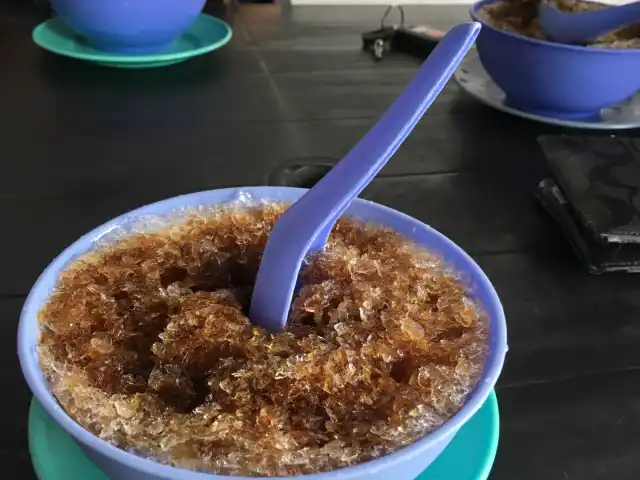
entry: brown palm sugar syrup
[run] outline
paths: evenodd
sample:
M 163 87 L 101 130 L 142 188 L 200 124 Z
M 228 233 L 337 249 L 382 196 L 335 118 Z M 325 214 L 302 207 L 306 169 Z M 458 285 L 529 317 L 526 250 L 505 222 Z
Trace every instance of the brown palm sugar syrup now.
M 252 286 L 269 231 L 286 206 L 282 204 L 207 208 L 185 213 L 179 221 L 156 231 L 126 235 L 74 261 L 61 275 L 54 292 L 38 316 L 41 325 L 40 360 L 53 394 L 72 418 L 99 437 L 133 453 L 184 468 L 227 475 L 248 476 L 287 476 L 325 471 L 366 461 L 396 450 L 429 433 L 457 411 L 480 378 L 487 350 L 488 323 L 483 312 L 470 297 L 468 286 L 437 258 L 392 231 L 350 220 L 339 220 L 324 252 L 314 255 L 304 267 L 286 330 L 274 335 L 252 325 L 246 315 Z

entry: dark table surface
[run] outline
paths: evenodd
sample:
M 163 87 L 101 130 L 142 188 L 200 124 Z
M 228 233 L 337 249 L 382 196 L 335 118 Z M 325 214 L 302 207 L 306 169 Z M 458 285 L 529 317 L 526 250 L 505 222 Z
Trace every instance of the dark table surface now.
M 54 57 L 35 48 L 29 35 L 38 18 L 24 5 L 0 8 L 0 214 L 5 226 L 0 237 L 3 274 L 0 278 L 1 347 L 0 354 L 1 407 L 5 414 L 0 434 L 0 465 L 16 479 L 34 478 L 28 457 L 26 420 L 30 396 L 21 376 L 15 352 L 16 325 L 24 296 L 42 269 L 62 249 L 81 234 L 120 213 L 149 202 L 187 192 L 227 186 L 299 181 L 286 172 L 297 166 L 329 164 L 341 157 L 380 115 L 415 72 L 419 62 L 397 55 L 377 64 L 359 50 L 361 32 L 376 27 L 383 8 L 245 6 L 238 15 L 226 15 L 236 31 L 232 43 L 218 52 L 179 66 L 153 71 L 115 71 Z M 511 351 L 498 389 L 502 425 L 500 448 L 491 478 L 503 480 L 640 479 L 640 276 L 590 276 L 579 266 L 560 234 L 532 199 L 534 187 L 548 172 L 535 140 L 539 134 L 556 130 L 490 110 L 468 98 L 450 83 L 408 140 L 364 196 L 403 211 L 439 229 L 471 253 L 493 281 L 507 311 Z M 453 7 L 408 8 L 407 19 L 445 28 L 466 18 L 465 9 Z

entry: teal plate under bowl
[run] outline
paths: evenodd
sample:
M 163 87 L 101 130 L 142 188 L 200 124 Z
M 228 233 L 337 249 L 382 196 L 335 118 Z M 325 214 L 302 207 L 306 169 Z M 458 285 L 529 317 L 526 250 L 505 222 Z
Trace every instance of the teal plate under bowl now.
M 50 19 L 37 26 L 33 32 L 33 40 L 39 47 L 59 55 L 86 61 L 108 67 L 137 69 L 162 67 L 185 61 L 193 57 L 201 55 L 221 47 L 228 43 L 232 36 L 232 31 L 229 25 L 221 20 L 206 14 L 201 14 L 186 32 L 174 41 L 168 49 L 154 54 L 138 55 L 132 55 L 114 54 L 100 51 L 93 48 L 83 39 L 75 33 L 59 18 Z
M 499 433 L 499 414 L 496 394 L 492 392 L 486 403 L 458 433 L 445 450 L 416 480 L 487 480 L 497 451 Z M 53 421 L 34 399 L 31 404 L 28 427 L 30 452 L 35 471 L 40 480 L 108 480 L 106 476 L 91 463 L 67 433 Z

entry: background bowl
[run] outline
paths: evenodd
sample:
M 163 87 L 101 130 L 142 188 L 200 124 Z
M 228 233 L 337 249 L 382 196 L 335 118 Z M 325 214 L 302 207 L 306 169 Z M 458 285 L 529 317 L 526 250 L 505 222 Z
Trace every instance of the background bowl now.
M 149 215 L 165 215 L 181 208 L 228 203 L 249 196 L 257 200 L 267 199 L 293 202 L 302 196 L 307 190 L 287 187 L 245 187 L 238 189 L 222 189 L 191 194 L 166 200 L 143 207 L 110 221 L 80 238 L 59 255 L 46 269 L 35 283 L 23 307 L 18 332 L 18 351 L 24 376 L 35 397 L 53 420 L 69 433 L 91 460 L 111 478 L 121 480 L 229 480 L 229 476 L 219 476 L 181 470 L 132 455 L 101 440 L 74 422 L 59 405 L 50 392 L 39 365 L 37 350 L 39 331 L 37 313 L 52 291 L 61 271 L 77 257 L 95 248 L 97 242 L 103 242 L 129 231 L 139 218 Z M 429 435 L 411 445 L 384 457 L 355 466 L 324 473 L 295 477 L 307 480 L 413 480 L 436 459 L 457 432 L 485 402 L 498 379 L 507 349 L 505 317 L 498 297 L 488 278 L 468 255 L 443 235 L 418 221 L 394 210 L 365 200 L 356 199 L 346 213 L 350 216 L 385 225 L 442 255 L 449 264 L 464 274 L 475 287 L 474 293 L 485 309 L 491 321 L 490 348 L 482 378 L 462 409 L 448 421 Z M 278 477 L 273 480 L 285 480 L 292 477 Z M 241 477 L 235 479 L 256 480 Z
M 206 0 L 51 0 L 51 4 L 56 13 L 78 34 L 83 37 L 96 49 L 109 52 L 139 54 L 156 52 L 167 48 L 173 40 L 185 32 L 203 10 Z
M 483 25 L 476 42 L 477 53 L 486 71 L 506 95 L 506 103 L 510 106 L 530 113 L 557 118 L 587 118 L 597 115 L 601 109 L 629 98 L 640 88 L 640 49 L 622 50 L 566 45 L 528 38 L 520 35 L 500 30 L 488 24 L 478 13 L 479 9 L 496 0 L 483 0 L 473 5 L 470 10 L 471 17 Z

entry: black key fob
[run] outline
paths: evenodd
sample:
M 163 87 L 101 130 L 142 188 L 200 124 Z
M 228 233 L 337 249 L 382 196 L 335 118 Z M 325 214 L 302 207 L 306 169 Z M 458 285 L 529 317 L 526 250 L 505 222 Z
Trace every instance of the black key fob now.
M 391 49 L 392 43 L 398 30 L 396 26 L 391 26 L 387 27 L 383 27 L 370 32 L 366 32 L 362 35 L 363 49 L 370 52 L 376 61 L 382 60 L 387 55 Z
M 408 54 L 424 61 L 433 50 L 434 50 L 438 43 L 443 37 L 445 33 L 439 30 L 424 26 L 412 26 L 408 27 L 402 27 L 398 29 L 394 39 L 393 46 L 394 50 Z

